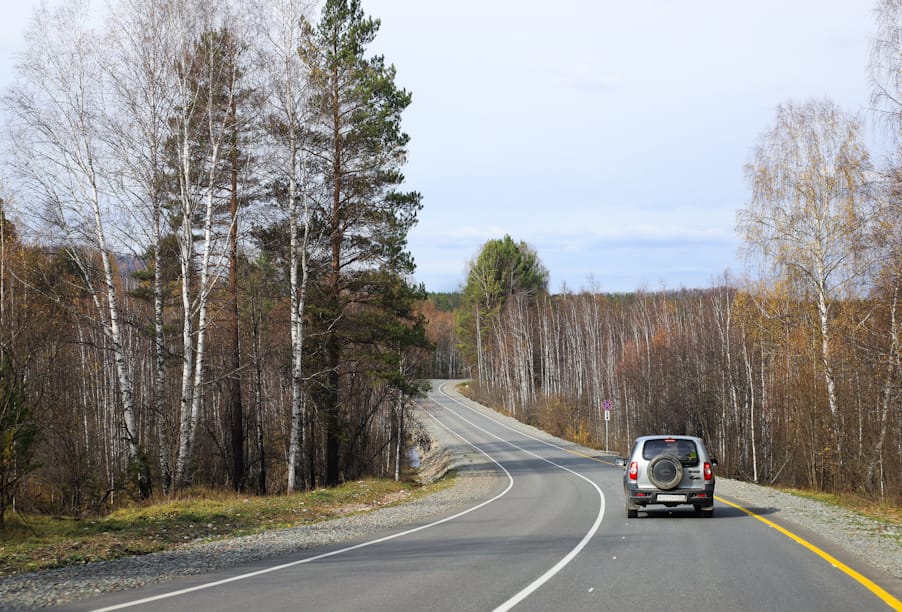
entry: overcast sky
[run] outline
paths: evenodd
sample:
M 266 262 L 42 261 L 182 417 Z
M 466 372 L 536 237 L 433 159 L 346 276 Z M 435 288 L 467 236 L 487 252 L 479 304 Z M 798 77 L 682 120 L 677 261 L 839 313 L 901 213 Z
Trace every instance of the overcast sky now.
M 407 187 L 424 195 L 419 223 L 410 236 L 410 247 L 419 268 L 415 277 L 433 291 L 456 290 L 465 279 L 465 267 L 485 241 L 508 234 L 533 246 L 551 273 L 551 290 L 591 288 L 609 292 L 707 287 L 726 269 L 741 272 L 735 228 L 736 211 L 749 200 L 742 170 L 759 135 L 772 123 L 778 103 L 827 96 L 848 111 L 866 111 L 868 95 L 867 63 L 874 22 L 872 0 L 683 0 L 558 0 L 554 2 L 527 0 L 362 0 L 365 12 L 383 21 L 374 49 L 397 67 L 399 84 L 414 94 L 402 125 L 411 137 Z M 0 29 L 0 86 L 8 85 L 15 53 L 36 0 L 5 3 Z

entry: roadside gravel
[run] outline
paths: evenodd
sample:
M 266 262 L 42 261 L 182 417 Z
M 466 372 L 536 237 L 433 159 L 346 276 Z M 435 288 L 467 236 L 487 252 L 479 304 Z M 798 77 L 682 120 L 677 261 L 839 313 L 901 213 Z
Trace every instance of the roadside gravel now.
M 50 606 L 105 593 L 164 581 L 180 576 L 193 575 L 333 543 L 351 540 L 403 525 L 416 523 L 461 509 L 498 491 L 503 484 L 498 474 L 485 468 L 484 458 L 438 425 L 422 410 L 419 416 L 421 479 L 433 480 L 452 470 L 458 475 L 453 486 L 427 497 L 399 505 L 303 527 L 279 530 L 232 539 L 191 543 L 174 551 L 0 578 L 0 609 L 20 609 Z M 750 507 L 774 509 L 897 578 L 902 578 L 902 535 L 898 527 L 884 525 L 856 514 L 755 485 L 721 478 L 718 482 L 718 492 L 741 500 Z M 574 448 L 572 443 L 556 440 L 563 446 Z M 530 428 L 531 434 L 548 435 Z M 581 449 L 588 453 L 598 453 L 590 449 Z

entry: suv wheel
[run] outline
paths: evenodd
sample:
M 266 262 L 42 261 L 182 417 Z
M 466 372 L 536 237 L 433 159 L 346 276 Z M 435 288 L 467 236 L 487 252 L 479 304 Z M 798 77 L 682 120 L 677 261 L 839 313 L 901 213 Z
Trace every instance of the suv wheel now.
M 631 507 L 627 502 L 626 509 L 626 514 L 628 519 L 631 519 L 638 518 L 638 508 Z
M 701 513 L 703 517 L 708 518 L 713 517 L 714 510 L 713 506 L 707 509 L 704 509 L 704 507 L 700 505 L 695 505 L 694 507 L 697 512 Z
M 664 490 L 670 490 L 674 488 L 682 481 L 683 475 L 683 470 L 681 462 L 673 455 L 659 455 L 651 460 L 648 465 L 647 472 L 648 477 L 652 484 L 658 488 Z

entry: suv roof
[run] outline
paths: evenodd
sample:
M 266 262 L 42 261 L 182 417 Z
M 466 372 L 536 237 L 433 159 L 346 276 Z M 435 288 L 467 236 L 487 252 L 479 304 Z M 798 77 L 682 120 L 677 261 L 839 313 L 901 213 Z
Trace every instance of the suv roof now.
M 686 439 L 696 441 L 701 441 L 701 438 L 696 436 L 684 435 L 673 435 L 657 434 L 655 435 L 647 435 L 636 438 L 635 442 L 646 441 L 652 439 Z

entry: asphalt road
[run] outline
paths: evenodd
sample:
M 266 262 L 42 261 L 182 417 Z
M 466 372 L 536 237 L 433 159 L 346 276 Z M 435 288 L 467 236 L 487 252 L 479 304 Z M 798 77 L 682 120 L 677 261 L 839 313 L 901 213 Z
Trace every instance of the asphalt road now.
M 870 589 L 824 561 L 821 557 L 738 509 L 718 502 L 713 519 L 697 516 L 690 508 L 641 512 L 638 519 L 626 520 L 623 504 L 622 468 L 573 452 L 463 399 L 447 384 L 432 391 L 430 414 L 500 476 L 497 491 L 482 503 L 424 523 L 376 535 L 372 539 L 300 552 L 296 555 L 81 602 L 68 609 L 94 609 L 129 604 L 147 610 L 437 610 L 655 610 L 682 609 L 750 611 L 773 610 L 861 611 L 890 609 Z

